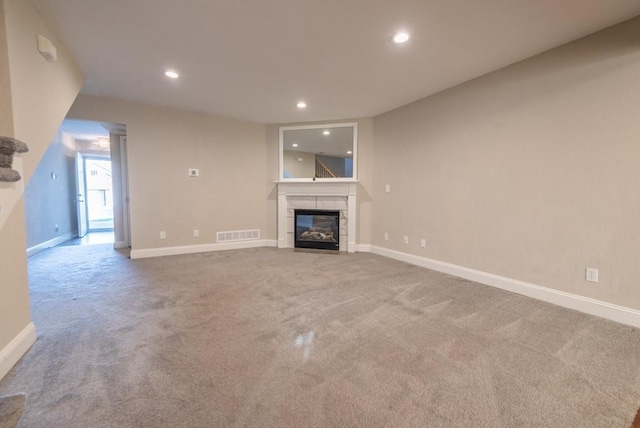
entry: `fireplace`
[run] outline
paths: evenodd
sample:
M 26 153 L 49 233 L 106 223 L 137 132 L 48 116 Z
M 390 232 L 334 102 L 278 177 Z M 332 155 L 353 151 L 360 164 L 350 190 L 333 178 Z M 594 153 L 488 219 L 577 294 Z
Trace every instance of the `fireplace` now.
M 322 210 L 296 209 L 294 213 L 295 234 L 294 247 L 299 248 L 311 248 L 318 249 L 339 250 L 339 245 L 340 233 L 339 229 L 340 221 L 340 211 Z
M 294 214 L 295 210 L 331 210 L 340 212 L 339 227 L 339 250 L 352 253 L 356 251 L 356 221 L 357 191 L 358 183 L 354 181 L 341 181 L 336 179 L 331 181 L 278 182 L 278 203 L 277 218 L 278 248 L 295 248 L 296 231 Z

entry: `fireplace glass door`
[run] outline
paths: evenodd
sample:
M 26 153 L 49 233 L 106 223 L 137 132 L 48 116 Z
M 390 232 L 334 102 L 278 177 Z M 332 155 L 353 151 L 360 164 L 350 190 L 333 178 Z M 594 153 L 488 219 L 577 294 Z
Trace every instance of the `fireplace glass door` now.
M 339 225 L 340 211 L 316 210 L 295 210 L 295 242 L 294 246 L 297 248 L 309 248 L 335 250 L 339 250 Z

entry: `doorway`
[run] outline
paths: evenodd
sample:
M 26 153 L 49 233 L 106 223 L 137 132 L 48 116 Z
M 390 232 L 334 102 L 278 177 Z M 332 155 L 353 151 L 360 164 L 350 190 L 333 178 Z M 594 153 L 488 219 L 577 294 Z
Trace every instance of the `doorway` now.
M 126 168 L 126 125 L 70 119 L 65 119 L 36 169 L 30 181 L 25 186 L 25 203 L 26 209 L 28 256 L 70 240 L 80 243 L 110 243 L 116 248 L 127 248 L 130 244 L 128 218 L 128 190 Z
M 108 157 L 84 156 L 84 171 L 86 187 L 86 204 L 88 228 L 88 232 L 105 231 L 112 231 L 114 227 L 113 196 L 112 171 L 111 159 Z
M 101 233 L 103 242 L 105 235 L 113 244 L 114 240 L 114 206 L 113 202 L 114 196 L 112 166 L 110 151 L 110 137 L 106 136 L 100 136 L 89 146 L 76 145 L 75 159 L 76 165 L 76 189 L 77 193 L 76 204 L 78 231 L 77 238 L 83 238 Z M 84 239 L 80 242 L 91 242 L 91 239 Z M 98 150 L 97 145 L 103 150 Z

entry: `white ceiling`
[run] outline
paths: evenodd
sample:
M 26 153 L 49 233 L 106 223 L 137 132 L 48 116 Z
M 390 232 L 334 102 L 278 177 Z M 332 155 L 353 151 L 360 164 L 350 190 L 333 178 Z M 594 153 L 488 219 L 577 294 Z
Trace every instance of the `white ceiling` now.
M 640 14 L 640 0 L 225 0 L 32 0 L 71 51 L 87 78 L 83 93 L 198 111 L 262 123 L 279 123 L 353 118 L 374 116 L 620 22 Z M 406 45 L 396 46 L 389 42 L 390 35 L 399 28 L 408 30 L 412 37 Z M 174 68 L 182 75 L 178 81 L 169 81 L 162 73 L 167 68 Z M 309 107 L 301 112 L 294 105 L 303 98 Z
M 58 130 L 76 139 L 85 140 L 96 140 L 102 138 L 109 138 L 109 132 L 104 123 L 90 121 L 71 119 L 65 119 Z

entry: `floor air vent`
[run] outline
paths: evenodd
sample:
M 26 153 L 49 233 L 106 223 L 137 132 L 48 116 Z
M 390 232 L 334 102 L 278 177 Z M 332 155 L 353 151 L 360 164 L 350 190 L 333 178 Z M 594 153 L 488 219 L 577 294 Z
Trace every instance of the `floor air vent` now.
M 239 241 L 256 240 L 260 239 L 260 230 L 256 229 L 255 230 L 231 231 L 217 232 L 217 242 L 230 242 Z

